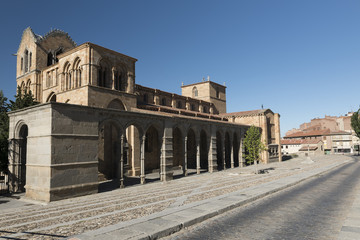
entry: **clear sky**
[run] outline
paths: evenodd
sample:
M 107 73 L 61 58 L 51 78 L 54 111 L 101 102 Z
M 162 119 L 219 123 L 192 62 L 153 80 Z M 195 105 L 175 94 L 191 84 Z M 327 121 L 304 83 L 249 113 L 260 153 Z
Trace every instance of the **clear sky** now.
M 8 98 L 13 98 L 16 90 L 15 69 L 16 57 L 12 56 L 17 50 L 23 30 L 30 26 L 36 34 L 44 35 L 53 27 L 67 32 L 77 44 L 92 42 L 138 59 L 136 66 L 136 82 L 141 85 L 181 94 L 181 83 L 188 84 L 200 81 L 209 75 L 211 80 L 227 86 L 227 111 L 232 112 L 259 109 L 261 105 L 281 114 L 281 128 L 282 136 L 288 130 L 313 118 L 328 115 L 342 115 L 359 107 L 360 71 L 360 0 L 216 0 L 168 0 L 78 1 L 74 0 L 50 1 L 12 1 L 1 1 L 0 10 L 0 87 Z

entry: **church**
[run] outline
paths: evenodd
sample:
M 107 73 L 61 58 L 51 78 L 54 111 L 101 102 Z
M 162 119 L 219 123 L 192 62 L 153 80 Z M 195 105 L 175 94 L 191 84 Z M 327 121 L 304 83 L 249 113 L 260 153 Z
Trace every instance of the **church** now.
M 79 196 L 98 192 L 99 186 L 102 182 L 113 181 L 121 188 L 126 186 L 129 179 L 138 179 L 138 184 L 145 184 L 148 180 L 147 175 L 156 173 L 161 181 L 173 180 L 175 171 L 181 172 L 181 176 L 219 171 L 229 168 L 245 166 L 243 139 L 248 128 L 252 125 L 260 128 L 262 140 L 268 148 L 261 155 L 261 162 L 281 161 L 280 130 L 280 115 L 267 109 L 229 113 L 226 112 L 226 86 L 205 79 L 196 83 L 181 86 L 181 95 L 135 84 L 135 66 L 137 59 L 89 42 L 77 45 L 65 31 L 53 30 L 43 36 L 34 33 L 31 28 L 26 28 L 23 33 L 17 53 L 16 81 L 22 92 L 31 91 L 35 98 L 40 104 L 10 113 L 9 150 L 10 190 L 14 192 L 25 192 L 26 198 L 46 202 Z

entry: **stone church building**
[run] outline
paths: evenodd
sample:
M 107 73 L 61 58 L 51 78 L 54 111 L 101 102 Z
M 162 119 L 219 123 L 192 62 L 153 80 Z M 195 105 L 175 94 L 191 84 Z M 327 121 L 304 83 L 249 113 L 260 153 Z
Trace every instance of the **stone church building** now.
M 99 184 L 105 181 L 114 181 L 120 187 L 125 187 L 128 178 L 138 179 L 141 184 L 147 183 L 147 174 L 158 173 L 161 181 L 173 180 L 174 171 L 181 171 L 183 176 L 193 173 L 212 172 L 245 165 L 242 144 L 246 130 L 253 124 L 261 129 L 263 140 L 269 148 L 262 155 L 262 162 L 281 161 L 279 115 L 268 109 L 244 112 L 226 113 L 226 87 L 209 80 L 182 86 L 182 95 L 167 92 L 139 85 L 135 81 L 135 69 L 136 59 L 89 42 L 78 45 L 64 31 L 54 30 L 43 36 L 35 34 L 30 27 L 23 32 L 17 55 L 16 82 L 23 92 L 30 90 L 40 104 L 22 110 L 10 112 L 9 154 L 10 186 L 11 192 L 24 191 L 27 198 L 46 202 L 98 192 Z

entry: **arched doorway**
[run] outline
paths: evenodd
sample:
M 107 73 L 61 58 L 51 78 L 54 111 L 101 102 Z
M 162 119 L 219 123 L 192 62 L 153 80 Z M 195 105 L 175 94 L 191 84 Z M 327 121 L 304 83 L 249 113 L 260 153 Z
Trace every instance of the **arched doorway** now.
M 203 129 L 200 134 L 200 167 L 203 171 L 204 170 L 208 171 L 208 150 L 207 135 L 205 131 Z
M 222 171 L 224 167 L 223 158 L 223 147 L 222 136 L 220 132 L 218 130 L 216 133 L 216 143 L 217 159 L 217 167 L 220 172 L 221 169 Z
M 26 178 L 26 172 L 27 152 L 27 146 L 28 128 L 26 124 L 22 125 L 19 131 L 19 137 L 18 141 L 19 145 L 18 171 L 17 175 L 18 189 L 19 192 L 25 192 Z

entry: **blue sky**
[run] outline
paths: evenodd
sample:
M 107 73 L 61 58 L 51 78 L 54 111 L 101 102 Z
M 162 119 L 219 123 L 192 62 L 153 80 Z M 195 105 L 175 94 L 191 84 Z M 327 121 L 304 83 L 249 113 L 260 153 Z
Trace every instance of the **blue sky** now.
M 8 98 L 12 98 L 16 91 L 15 68 L 16 59 L 12 54 L 16 53 L 23 30 L 30 26 L 36 34 L 45 35 L 52 27 L 67 31 L 76 43 L 92 42 L 138 59 L 136 66 L 136 82 L 142 85 L 181 94 L 180 83 L 188 84 L 196 82 L 209 75 L 212 81 L 227 85 L 227 110 L 231 112 L 259 109 L 261 105 L 281 114 L 281 134 L 294 127 L 313 118 L 328 115 L 340 115 L 359 108 L 360 70 L 360 1 L 356 0 L 246 0 L 217 0 L 202 0 L 162 1 L 158 0 L 98 1 L 23 1 L 13 0 L 2 2 L 0 10 L 0 27 L 1 31 L 0 46 L 0 87 Z

